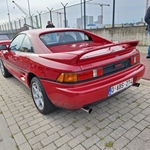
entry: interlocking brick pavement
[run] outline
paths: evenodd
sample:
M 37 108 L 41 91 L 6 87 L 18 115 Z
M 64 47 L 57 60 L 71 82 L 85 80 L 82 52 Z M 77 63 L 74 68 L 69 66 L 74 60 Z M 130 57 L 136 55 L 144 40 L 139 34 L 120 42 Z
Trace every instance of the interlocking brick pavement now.
M 150 150 L 150 82 L 146 80 L 140 80 L 142 86 L 138 87 L 131 87 L 125 91 L 98 103 L 93 104 L 90 106 L 94 109 L 91 114 L 89 114 L 80 110 L 73 111 L 64 109 L 58 109 L 54 112 L 48 115 L 43 115 L 38 112 L 35 107 L 33 101 L 31 97 L 30 90 L 26 87 L 19 81 L 13 77 L 7 78 L 3 78 L 0 73 L 0 150 L 70 150 Z

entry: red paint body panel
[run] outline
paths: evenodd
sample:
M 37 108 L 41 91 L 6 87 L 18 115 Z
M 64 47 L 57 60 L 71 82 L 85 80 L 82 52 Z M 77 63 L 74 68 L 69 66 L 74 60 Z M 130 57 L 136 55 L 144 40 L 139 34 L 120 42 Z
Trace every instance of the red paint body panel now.
M 19 51 L 12 51 L 8 49 L 1 51 L 2 55 L 1 57 L 4 65 L 8 70 L 12 74 L 30 88 L 30 80 L 29 75 L 37 76 L 40 80 L 45 90 L 47 95 L 51 101 L 55 106 L 62 107 L 70 109 L 78 109 L 86 105 L 103 99 L 109 97 L 108 94 L 109 88 L 113 86 L 123 82 L 129 79 L 133 78 L 133 83 L 136 83 L 143 75 L 145 70 L 145 66 L 139 62 L 135 63 L 136 64 L 130 66 L 130 58 L 139 55 L 139 52 L 136 48 L 138 41 L 134 41 L 118 42 L 115 43 L 105 39 L 87 31 L 76 29 L 66 29 L 48 28 L 50 29 L 31 30 L 20 33 L 21 34 L 25 34 L 29 39 L 32 44 L 35 53 L 30 53 Z M 80 41 L 72 43 L 66 43 L 55 45 L 45 46 L 42 42 L 39 37 L 44 34 L 49 33 L 62 32 L 60 31 L 73 32 L 82 32 L 88 35 L 93 40 L 89 41 Z M 103 76 L 76 83 L 61 83 L 57 82 L 58 76 L 62 73 L 77 73 L 91 70 L 94 77 L 94 71 L 99 68 L 104 68 L 105 75 Z M 123 69 L 121 67 L 124 65 L 129 65 Z M 108 70 L 112 71 L 107 73 Z M 112 72 L 114 68 L 115 72 Z
M 56 83 L 48 81 L 43 81 L 42 79 L 42 84 L 43 84 L 48 95 L 52 102 L 57 106 L 66 108 L 71 109 L 78 109 L 86 105 L 94 102 L 99 101 L 103 99 L 108 97 L 108 90 L 110 87 L 127 80 L 131 78 L 133 78 L 135 83 L 143 76 L 145 68 L 144 66 L 140 64 L 141 65 L 137 65 L 128 70 L 117 73 L 108 77 L 97 79 L 93 81 L 94 80 L 84 83 L 83 83 L 72 85 L 63 85 Z

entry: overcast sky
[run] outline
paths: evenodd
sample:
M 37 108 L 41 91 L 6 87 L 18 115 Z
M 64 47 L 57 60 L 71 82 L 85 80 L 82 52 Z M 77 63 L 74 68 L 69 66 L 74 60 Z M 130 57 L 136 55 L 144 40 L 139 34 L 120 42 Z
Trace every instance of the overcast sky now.
M 143 18 L 145 14 L 146 4 L 146 0 L 116 0 L 115 22 L 116 23 L 136 22 L 141 20 L 141 18 Z M 52 8 L 55 10 L 59 8 L 62 8 L 61 2 L 64 4 L 68 3 L 67 7 L 68 6 L 75 4 L 80 2 L 82 0 L 29 0 L 30 6 L 31 14 L 38 15 L 37 11 L 40 12 L 42 11 L 43 13 L 48 11 L 47 7 Z M 110 7 L 103 7 L 103 11 L 104 23 L 111 24 L 112 20 L 113 0 L 92 0 L 91 4 L 87 4 L 87 15 L 95 16 L 95 21 L 97 16 L 101 14 L 100 6 L 95 4 L 93 3 L 110 4 Z M 4 23 L 9 21 L 8 16 L 8 9 L 9 7 L 10 17 L 11 21 L 14 20 L 22 18 L 25 16 L 12 2 L 12 0 L 0 0 L 0 24 Z M 76 20 L 76 18 L 79 18 L 81 13 L 79 5 L 77 10 L 75 6 L 73 9 L 73 7 L 66 10 L 67 14 L 67 19 L 70 18 L 68 19 Z M 29 13 L 28 4 L 28 0 L 14 0 L 27 14 Z M 8 8 L 7 5 L 7 1 L 8 3 Z M 56 25 L 56 20 L 55 23 Z
M 44 11 L 48 11 L 47 7 L 51 9 L 51 8 L 56 9 L 61 8 L 62 6 L 61 2 L 65 4 L 67 3 L 70 4 L 74 4 L 79 2 L 79 0 L 17 0 L 13 0 L 27 13 L 29 13 L 28 5 L 28 1 L 29 1 L 30 6 L 31 14 L 37 14 L 37 10 L 39 12 Z M 0 0 L 0 22 L 2 22 L 4 20 L 8 21 L 8 14 L 7 16 L 8 12 L 7 3 L 8 1 L 8 4 L 11 20 L 17 18 L 19 18 L 25 15 L 13 4 L 15 3 L 12 3 L 12 0 Z

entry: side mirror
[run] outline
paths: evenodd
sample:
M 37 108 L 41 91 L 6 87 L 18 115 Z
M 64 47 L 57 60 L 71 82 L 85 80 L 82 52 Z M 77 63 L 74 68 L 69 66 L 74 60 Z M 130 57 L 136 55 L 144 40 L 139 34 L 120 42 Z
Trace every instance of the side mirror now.
M 6 45 L 0 45 L 0 50 L 4 50 L 8 49 Z

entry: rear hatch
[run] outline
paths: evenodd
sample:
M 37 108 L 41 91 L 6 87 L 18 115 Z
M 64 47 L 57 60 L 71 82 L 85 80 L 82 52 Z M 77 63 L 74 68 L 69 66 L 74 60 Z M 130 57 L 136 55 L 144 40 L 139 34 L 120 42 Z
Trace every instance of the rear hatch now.
M 96 45 L 81 47 L 80 49 L 74 50 L 73 48 L 69 51 L 70 47 L 76 46 L 75 44 L 65 45 L 61 45 L 60 49 L 62 49 L 63 53 L 58 52 L 49 54 L 41 54 L 40 57 L 41 57 L 70 65 L 72 66 L 68 68 L 73 68 L 73 66 L 78 66 L 79 66 L 81 70 L 77 74 L 78 78 L 80 78 L 80 80 L 86 80 L 95 77 L 103 76 L 115 73 L 130 67 L 140 62 L 140 57 L 139 52 L 136 48 L 138 41 L 130 41 L 128 42 L 112 43 L 104 45 Z M 68 50 L 67 51 L 66 53 L 64 49 Z M 69 72 L 69 69 L 65 71 Z M 74 70 L 70 70 L 71 73 Z M 84 79 L 82 78 L 84 75 Z
M 139 57 L 140 59 L 139 52 L 136 48 L 138 41 L 131 41 L 129 42 L 117 43 L 109 44 L 109 45 L 93 47 L 93 49 L 89 51 L 92 51 L 90 52 L 84 52 L 84 55 L 82 52 L 82 57 L 80 54 L 80 58 L 78 61 L 78 65 L 80 65 L 81 69 L 84 70 L 91 69 L 95 69 L 101 67 L 103 68 L 103 75 L 107 75 L 118 71 L 123 70 L 129 67 L 134 64 L 139 62 Z
M 98 43 L 88 42 L 71 44 L 56 46 L 49 47 L 52 53 L 51 54 L 47 54 L 41 55 L 50 59 L 52 59 L 56 61 L 60 61 L 68 64 L 72 64 L 81 65 L 81 66 L 83 70 L 87 68 L 99 66 L 99 65 L 103 65 L 102 66 L 117 62 L 121 60 L 125 60 L 139 53 L 136 49 L 137 44 L 138 46 L 138 41 L 128 41 L 126 42 L 116 42 L 103 45 L 101 45 Z

